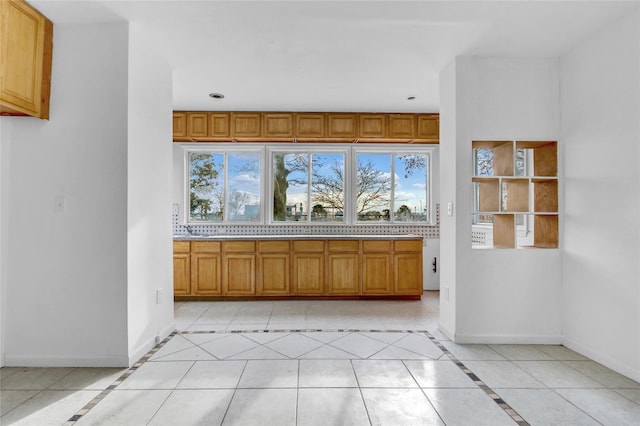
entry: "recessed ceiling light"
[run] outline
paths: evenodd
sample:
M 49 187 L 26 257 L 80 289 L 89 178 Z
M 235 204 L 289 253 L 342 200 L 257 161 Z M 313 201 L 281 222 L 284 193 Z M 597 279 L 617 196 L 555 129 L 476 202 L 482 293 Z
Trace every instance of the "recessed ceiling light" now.
M 217 99 L 223 99 L 224 97 L 224 95 L 220 93 L 211 93 L 208 95 L 212 98 Z
M 417 98 L 414 96 L 409 96 L 408 95 L 407 100 L 414 100 Z

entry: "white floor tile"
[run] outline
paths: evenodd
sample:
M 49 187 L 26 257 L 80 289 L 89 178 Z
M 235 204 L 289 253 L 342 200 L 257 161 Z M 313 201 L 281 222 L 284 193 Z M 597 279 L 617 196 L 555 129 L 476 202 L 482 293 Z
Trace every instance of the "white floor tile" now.
M 79 410 L 101 392 L 97 391 L 42 391 L 0 418 L 0 423 L 4 425 L 27 426 L 45 426 L 52 425 L 59 426 L 68 420 Z
M 114 381 L 128 370 L 124 368 L 79 368 L 54 383 L 47 388 L 49 390 L 103 390 L 112 385 Z
M 193 334 L 183 334 L 182 337 L 197 345 L 201 345 L 210 342 L 227 336 L 229 334 L 223 333 L 195 333 Z
M 300 389 L 298 397 L 297 425 L 302 426 L 307 426 L 346 425 L 355 426 L 359 425 L 366 426 L 370 425 L 369 420 L 360 391 L 357 389 L 337 389 Z
M 216 357 L 220 359 L 224 359 L 241 352 L 257 347 L 259 344 L 247 338 L 240 334 L 229 334 L 222 338 L 200 345 L 200 347 Z
M 191 426 L 220 425 L 223 419 L 235 390 L 218 390 L 204 389 L 202 390 L 175 390 L 166 400 L 148 424 L 155 426 L 166 426 L 187 425 Z
M 425 393 L 446 425 L 492 426 L 509 425 L 514 425 L 513 420 L 487 395 L 481 389 L 424 389 Z
M 500 354 L 505 358 L 511 360 L 524 360 L 528 361 L 545 360 L 555 360 L 552 356 L 540 350 L 535 345 L 526 345 L 489 345 L 490 348 Z
M 141 366 L 118 386 L 117 390 L 138 389 L 172 389 L 176 387 L 194 363 L 193 361 L 175 361 L 171 362 L 147 362 Z
M 299 357 L 299 359 L 328 359 L 326 360 L 335 359 L 360 359 L 355 355 L 330 346 L 326 345 L 319 348 L 309 352 Z
M 616 392 L 624 396 L 628 399 L 640 405 L 640 389 L 612 389 Z
M 405 337 L 410 333 L 390 332 L 362 332 L 358 334 L 368 337 L 385 343 L 392 344 Z
M 614 391 L 606 389 L 558 389 L 556 392 L 604 425 L 608 425 L 623 426 L 623 425 L 636 426 L 640 425 L 640 405 L 634 403 Z
M 363 389 L 362 392 L 372 425 L 407 426 L 411 426 L 444 425 L 444 424 L 437 413 L 423 393 L 418 389 Z
M 236 388 L 246 364 L 246 361 L 203 361 L 201 362 L 196 362 L 180 382 L 178 386 L 179 389 L 217 389 Z
M 238 389 L 235 393 L 223 422 L 223 426 L 273 425 L 283 426 L 296 425 L 296 403 L 297 393 L 296 389 Z
M 514 361 L 514 364 L 522 369 L 539 381 L 551 388 L 598 388 L 603 386 L 560 361 Z
M 77 426 L 99 426 L 128 425 L 133 426 L 146 425 L 151 419 L 172 392 L 169 390 L 114 390 L 108 394 L 105 398 L 77 422 Z
M 298 360 L 251 360 L 248 361 L 239 383 L 238 388 L 293 388 L 297 387 L 298 381 Z
M 4 367 L 0 368 L 0 381 L 21 370 L 23 368 L 17 367 Z
M 460 361 L 473 360 L 505 360 L 504 357 L 486 345 L 476 344 L 472 344 L 468 345 L 458 344 L 449 341 L 445 341 L 441 344 L 446 348 Z
M 407 360 L 414 360 L 431 359 L 431 358 L 400 348 L 394 346 L 390 346 L 385 348 L 369 357 L 366 359 L 384 359 Z
M 323 345 L 322 343 L 300 334 L 295 333 L 265 344 L 265 346 L 280 353 L 285 355 L 290 358 L 296 358 L 315 349 L 316 349 Z
M 597 422 L 582 411 L 552 390 L 548 389 L 494 389 L 517 413 L 525 419 L 533 426 L 561 425 L 568 426 L 598 426 Z
M 536 348 L 545 353 L 551 356 L 556 360 L 566 361 L 575 360 L 585 360 L 589 359 L 585 357 L 572 350 L 560 345 L 535 345 L 535 349 Z
M 380 387 L 417 388 L 417 384 L 402 361 L 396 360 L 352 360 L 354 369 L 360 387 Z
M 452 362 L 448 360 L 437 361 L 431 360 L 423 361 L 405 361 L 404 363 L 421 388 L 475 388 L 477 387 L 469 377 L 457 366 Z
M 25 367 L 6 378 L 0 382 L 0 386 L 2 390 L 37 390 L 44 389 L 66 376 L 75 370 L 75 368 L 39 368 Z
M 328 387 L 342 388 L 358 386 L 352 364 L 349 360 L 300 360 L 299 365 L 299 387 L 319 388 Z
M 300 333 L 312 339 L 325 343 L 329 343 L 334 341 L 340 338 L 345 336 L 351 333 L 343 332 L 310 332 L 306 333 Z
M 4 415 L 18 406 L 31 398 L 39 392 L 39 390 L 5 390 L 3 389 L 0 393 L 0 416 Z M 1 420 L 0 424 L 2 424 Z
M 227 359 L 231 360 L 235 359 L 250 360 L 281 359 L 289 359 L 289 357 L 263 346 L 258 346 L 256 347 L 229 357 Z
M 196 346 L 190 348 L 167 355 L 166 355 L 149 360 L 152 362 L 181 361 L 195 361 L 214 360 L 218 359 L 212 355 L 201 348 Z
M 614 388 L 621 388 L 640 389 L 640 383 L 634 381 L 596 362 L 590 360 L 588 361 L 564 361 L 564 363 L 575 369 L 585 375 L 602 384 L 607 387 Z
M 245 338 L 246 337 L 257 343 L 261 344 L 265 344 L 273 341 L 290 335 L 291 333 L 267 332 L 262 333 L 249 333 L 245 334 Z
M 337 348 L 355 355 L 362 358 L 366 358 L 378 352 L 388 346 L 388 344 L 361 335 L 356 333 L 353 333 L 331 342 L 330 345 Z
M 543 388 L 546 386 L 510 361 L 464 361 L 465 366 L 478 376 L 485 384 L 492 388 Z
M 395 346 L 418 354 L 433 359 L 439 359 L 443 354 L 442 350 L 435 345 L 429 338 L 422 334 L 409 334 L 393 344 Z
M 167 355 L 190 348 L 194 348 L 195 344 L 184 337 L 178 334 L 174 336 L 155 353 L 149 360 L 154 360 Z

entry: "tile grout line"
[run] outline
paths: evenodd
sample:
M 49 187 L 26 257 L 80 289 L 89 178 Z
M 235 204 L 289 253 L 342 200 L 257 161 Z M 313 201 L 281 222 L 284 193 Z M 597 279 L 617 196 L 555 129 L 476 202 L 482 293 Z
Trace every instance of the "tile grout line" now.
M 103 399 L 119 386 L 123 382 L 141 366 L 144 364 L 160 349 L 176 335 L 179 333 L 175 330 L 161 342 L 156 345 L 146 354 L 105 389 L 90 401 L 75 414 L 66 421 L 62 426 L 69 426 L 74 425 Z
M 448 350 L 444 345 L 426 330 L 405 330 L 359 329 L 324 329 L 315 328 L 311 329 L 282 329 L 224 330 L 202 331 L 174 331 L 161 342 L 156 345 L 138 361 L 110 385 L 94 398 L 62 425 L 65 426 L 72 426 L 92 409 L 140 367 L 147 362 L 159 350 L 176 335 L 203 334 L 231 334 L 254 333 L 302 333 L 325 332 L 374 333 L 400 333 L 423 334 L 428 338 L 481 389 L 513 420 L 520 426 L 531 426 L 521 416 L 492 389 L 483 382 Z
M 464 365 L 464 363 L 459 360 L 438 340 L 427 331 L 423 332 L 437 347 L 443 351 L 446 356 L 458 366 L 463 373 L 464 373 L 482 390 L 517 424 L 521 426 L 530 426 L 530 424 L 521 416 L 492 389 L 479 379 L 477 375 Z

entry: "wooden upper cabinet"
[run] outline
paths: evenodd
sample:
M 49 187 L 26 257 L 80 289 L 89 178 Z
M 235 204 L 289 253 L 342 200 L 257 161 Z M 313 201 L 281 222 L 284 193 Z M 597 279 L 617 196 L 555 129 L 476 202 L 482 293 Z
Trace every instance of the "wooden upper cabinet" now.
M 416 139 L 426 139 L 438 141 L 439 139 L 439 114 L 433 114 L 431 115 L 418 115 L 417 120 L 417 130 Z
M 359 137 L 364 138 L 386 138 L 386 114 L 359 114 Z
M 261 136 L 261 113 L 232 113 L 231 117 L 232 123 L 232 137 L 237 138 L 257 138 Z
M 191 137 L 208 137 L 208 117 L 207 113 L 193 113 L 189 112 L 191 113 L 187 113 L 187 134 Z
M 174 138 L 179 137 L 187 137 L 187 113 L 183 112 L 173 112 L 173 134 Z
M 264 113 L 262 119 L 263 130 L 261 136 L 265 138 L 289 138 L 293 137 L 293 113 Z
M 357 118 L 357 114 L 328 114 L 328 127 L 327 136 L 330 138 L 351 138 L 355 139 L 358 135 Z
M 49 106 L 51 75 L 53 24 L 49 20 L 23 0 L 1 0 L 0 5 L 0 111 L 1 115 L 26 115 L 45 119 L 49 119 Z
M 325 113 L 297 113 L 296 115 L 295 135 L 293 136 L 300 138 L 318 138 L 325 137 Z
M 412 139 L 415 137 L 416 117 L 414 114 L 390 114 L 388 117 L 388 138 L 408 139 Z
M 230 113 L 209 113 L 208 118 L 208 125 L 209 137 L 215 137 L 228 138 L 231 136 L 230 121 Z

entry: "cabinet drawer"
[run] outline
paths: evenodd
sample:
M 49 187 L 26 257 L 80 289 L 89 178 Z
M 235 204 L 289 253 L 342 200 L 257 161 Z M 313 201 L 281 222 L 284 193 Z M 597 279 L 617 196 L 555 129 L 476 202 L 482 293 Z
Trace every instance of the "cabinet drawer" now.
M 188 241 L 174 241 L 173 244 L 173 252 L 176 253 L 189 253 L 190 251 L 190 242 Z
M 265 253 L 282 253 L 289 252 L 289 241 L 258 241 L 258 251 Z
M 218 241 L 195 241 L 191 243 L 191 251 L 195 253 L 219 253 L 221 250 L 221 243 Z
M 333 241 L 328 241 L 328 248 L 329 252 L 359 252 L 359 241 L 355 240 L 335 240 Z
M 251 253 L 255 252 L 255 241 L 226 241 L 223 246 L 225 253 Z
M 417 252 L 422 250 L 422 241 L 416 240 L 411 240 L 409 241 L 395 241 L 394 246 L 395 244 L 395 252 Z
M 324 252 L 324 241 L 312 240 L 293 240 L 293 252 Z
M 377 253 L 389 253 L 391 250 L 391 241 L 387 240 L 363 240 L 363 252 L 368 253 L 376 252 Z

